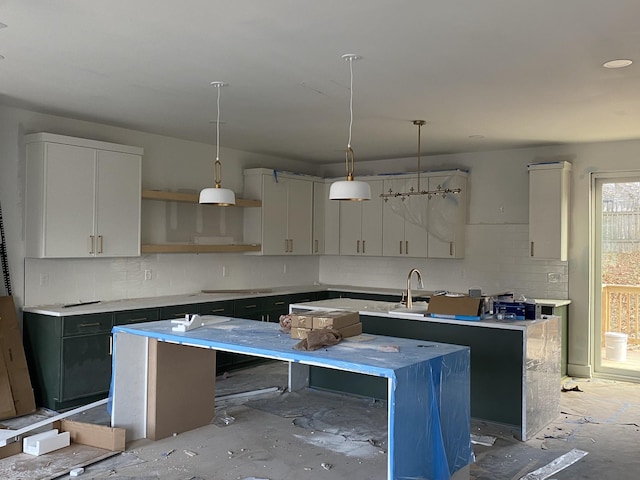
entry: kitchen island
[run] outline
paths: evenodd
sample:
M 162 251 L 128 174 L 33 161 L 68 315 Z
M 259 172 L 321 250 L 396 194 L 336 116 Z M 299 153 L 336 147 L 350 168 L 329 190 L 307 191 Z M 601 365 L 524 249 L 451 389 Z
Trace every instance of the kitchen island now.
M 345 310 L 358 311 L 363 325 L 363 332 L 367 333 L 469 346 L 471 350 L 471 417 L 511 428 L 516 438 L 526 441 L 559 415 L 561 379 L 560 371 L 561 325 L 559 316 L 546 315 L 536 320 L 514 321 L 500 321 L 490 318 L 478 321 L 457 320 L 408 314 L 388 313 L 398 307 L 396 303 L 343 298 L 294 304 L 290 305 L 290 311 L 317 310 Z M 310 374 L 310 386 L 317 388 L 384 398 L 386 385 L 374 378 L 367 378 L 344 372 L 330 372 L 312 368 Z
M 205 317 L 213 322 L 185 332 L 174 332 L 170 321 L 160 321 L 130 326 L 118 326 L 113 329 L 114 343 L 112 395 L 112 426 L 127 428 L 127 440 L 142 438 L 158 438 L 209 424 L 211 420 L 211 398 L 202 392 L 212 393 L 214 380 L 213 369 L 207 366 L 215 362 L 215 356 L 208 359 L 207 352 L 226 351 L 285 361 L 290 365 L 290 389 L 305 387 L 301 374 L 310 365 L 332 372 L 349 372 L 380 379 L 387 384 L 388 460 L 387 478 L 391 480 L 417 478 L 443 480 L 468 478 L 468 466 L 473 457 L 470 440 L 469 389 L 469 351 L 467 347 L 429 343 L 430 348 L 423 348 L 426 342 L 377 336 L 372 336 L 365 342 L 346 341 L 332 347 L 309 352 L 294 350 L 297 340 L 282 332 L 276 324 L 221 317 Z M 183 418 L 192 418 L 195 412 L 196 418 L 186 426 L 181 424 Z M 396 344 L 397 349 L 388 349 L 390 343 Z M 150 425 L 154 435 L 149 435 Z

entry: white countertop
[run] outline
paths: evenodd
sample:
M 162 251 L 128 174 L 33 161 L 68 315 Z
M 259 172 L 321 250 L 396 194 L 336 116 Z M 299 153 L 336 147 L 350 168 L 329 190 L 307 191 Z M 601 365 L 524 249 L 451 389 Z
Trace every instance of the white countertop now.
M 402 289 L 391 289 L 371 287 L 363 287 L 343 285 L 332 285 L 314 284 L 310 285 L 279 287 L 271 289 L 262 288 L 229 290 L 216 293 L 207 293 L 199 292 L 188 294 L 101 301 L 89 304 L 66 307 L 62 304 L 58 304 L 35 306 L 25 306 L 21 309 L 25 312 L 54 316 L 71 316 L 159 307 L 230 300 L 260 296 L 267 296 L 284 295 L 317 291 L 339 291 L 391 295 L 397 295 L 399 304 L 402 297 Z M 570 300 L 536 299 L 537 303 L 557 307 L 570 304 Z M 433 292 L 422 290 L 414 290 L 414 296 L 421 297 L 429 297 Z M 378 303 L 394 303 L 363 300 L 371 308 Z M 361 300 L 350 299 L 341 299 L 357 302 Z M 85 303 L 81 301 L 77 303 Z
M 552 315 L 543 315 L 542 318 L 534 320 L 496 320 L 492 316 L 478 321 L 452 319 L 448 318 L 424 316 L 422 315 L 398 313 L 390 314 L 389 312 L 399 306 L 398 303 L 345 298 L 335 299 L 323 300 L 294 304 L 289 305 L 291 310 L 343 310 L 358 311 L 360 315 L 386 317 L 392 320 L 396 318 L 418 321 L 453 324 L 468 326 L 473 326 L 493 328 L 517 330 L 525 330 L 528 326 L 544 322 Z

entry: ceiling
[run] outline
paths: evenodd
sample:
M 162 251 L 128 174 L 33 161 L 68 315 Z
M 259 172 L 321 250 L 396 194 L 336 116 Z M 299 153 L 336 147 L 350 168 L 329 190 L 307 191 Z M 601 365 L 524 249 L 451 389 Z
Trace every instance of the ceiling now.
M 0 104 L 186 139 L 215 144 L 216 90 L 209 82 L 222 81 L 230 85 L 221 90 L 220 146 L 317 163 L 343 162 L 349 127 L 349 65 L 340 55 L 350 52 L 363 57 L 353 64 L 353 139 L 356 161 L 413 156 L 416 152 L 416 119 L 427 120 L 422 132 L 422 155 L 640 138 L 640 27 L 640 3 L 636 0 L 233 0 L 63 0 L 0 0 L 0 53 Z M 605 61 L 623 58 L 637 61 L 622 69 L 603 69 Z

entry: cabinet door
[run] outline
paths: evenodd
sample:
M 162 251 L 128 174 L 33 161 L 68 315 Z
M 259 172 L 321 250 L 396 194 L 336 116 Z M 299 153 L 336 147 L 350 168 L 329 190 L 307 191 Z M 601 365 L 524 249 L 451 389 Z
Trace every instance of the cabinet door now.
M 62 379 L 61 397 L 62 402 L 79 398 L 108 392 L 111 378 L 111 359 L 110 344 L 111 340 L 109 332 L 96 334 L 70 337 L 62 339 Z
M 286 253 L 289 249 L 287 232 L 288 214 L 287 204 L 288 194 L 288 179 L 281 177 L 276 178 L 271 175 L 264 175 L 262 181 L 263 185 L 262 198 L 262 253 L 267 254 L 278 255 Z
M 94 194 L 95 150 L 83 147 L 46 143 L 45 147 L 44 176 L 44 189 L 45 193 L 43 209 L 43 257 L 89 257 L 93 255 L 92 237 L 94 236 Z
M 567 261 L 568 227 L 568 215 L 570 167 L 567 161 L 549 164 L 529 165 L 529 226 L 530 256 L 534 258 L 562 260 Z
M 450 193 L 443 195 L 438 194 L 434 195 L 428 200 L 427 225 L 428 232 L 427 251 L 428 258 L 463 258 L 465 245 L 466 203 L 466 178 L 458 175 L 437 177 L 430 177 L 428 181 L 428 187 L 430 191 L 449 188 L 454 189 L 461 188 L 461 192 L 456 194 Z
M 287 209 L 287 230 L 289 242 L 289 253 L 300 255 L 310 255 L 312 251 L 313 190 L 313 185 L 312 181 L 293 179 L 287 179 L 288 188 Z
M 96 199 L 96 255 L 108 257 L 119 256 L 140 256 L 141 170 L 141 156 L 117 152 L 103 151 L 97 151 Z
M 313 233 L 312 246 L 312 253 L 315 255 L 321 255 L 325 253 L 325 217 L 328 192 L 324 182 L 313 182 L 313 225 L 312 229 Z
M 360 203 L 362 208 L 361 219 L 362 245 L 361 251 L 363 255 L 370 256 L 382 256 L 382 200 L 379 195 L 382 193 L 383 184 L 383 180 L 372 180 L 368 182 L 371 188 L 371 200 L 362 202 L 354 202 Z
M 360 255 L 362 249 L 361 245 L 362 233 L 362 202 L 348 201 L 339 201 L 340 234 L 339 251 L 340 255 Z
M 414 257 L 426 257 L 427 244 L 426 221 L 426 196 L 412 196 L 403 198 L 389 198 L 383 202 L 383 256 Z M 409 192 L 412 187 L 416 192 L 418 188 L 417 177 L 398 179 L 385 179 L 383 183 L 385 193 L 391 189 L 394 192 Z M 427 181 L 425 177 L 424 181 L 426 186 Z

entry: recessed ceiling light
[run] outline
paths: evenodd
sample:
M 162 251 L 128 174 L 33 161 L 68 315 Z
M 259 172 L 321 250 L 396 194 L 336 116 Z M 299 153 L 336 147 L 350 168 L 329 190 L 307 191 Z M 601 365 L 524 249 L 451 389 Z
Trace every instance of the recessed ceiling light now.
M 2 60 L 6 58 L 2 55 L 0 55 L 0 60 Z
M 7 28 L 7 25 L 1 22 L 0 23 L 0 29 L 5 28 Z
M 633 61 L 628 59 L 615 59 L 617 60 L 612 60 L 608 61 L 603 64 L 603 67 L 612 69 L 619 68 L 627 67 L 633 63 Z

